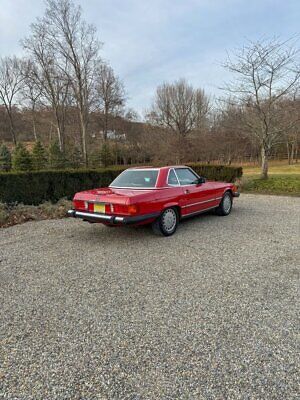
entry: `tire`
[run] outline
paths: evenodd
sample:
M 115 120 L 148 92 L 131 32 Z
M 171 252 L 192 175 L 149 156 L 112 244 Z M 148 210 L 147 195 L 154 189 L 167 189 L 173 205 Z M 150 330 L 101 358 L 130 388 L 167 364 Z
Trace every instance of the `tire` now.
M 161 236 L 170 236 L 174 234 L 177 228 L 179 222 L 179 218 L 178 211 L 174 208 L 166 208 L 161 214 L 152 224 L 152 228 L 154 233 Z
M 216 214 L 220 216 L 225 216 L 229 215 L 232 209 L 233 200 L 232 200 L 233 198 L 230 192 L 226 191 L 219 205 L 216 209 Z

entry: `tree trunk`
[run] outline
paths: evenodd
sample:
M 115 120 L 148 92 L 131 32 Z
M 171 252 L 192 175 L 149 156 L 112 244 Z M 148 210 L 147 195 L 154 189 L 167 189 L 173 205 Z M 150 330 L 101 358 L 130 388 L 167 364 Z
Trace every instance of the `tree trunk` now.
M 84 116 L 82 112 L 80 112 L 81 131 L 82 135 L 82 148 L 84 163 L 87 168 L 88 164 L 87 147 L 86 135 L 87 133 L 87 129 L 86 122 Z
M 262 145 L 261 150 L 261 178 L 264 179 L 268 179 L 268 153 L 264 146 L 265 145 Z
M 64 153 L 65 149 L 64 136 L 64 126 L 62 118 L 60 116 L 58 108 L 59 107 L 55 107 L 54 111 L 54 115 L 56 122 L 56 127 L 58 138 L 59 147 L 61 152 Z
M 15 146 L 17 143 L 16 135 L 13 121 L 12 116 L 10 113 L 8 113 L 10 125 L 10 128 L 12 139 Z
M 33 115 L 33 122 L 32 120 L 33 124 L 33 132 L 35 141 L 38 141 L 36 129 L 36 125 L 35 118 Z
M 294 161 L 295 143 L 296 142 L 292 142 L 291 147 L 290 162 L 292 165 Z
M 287 150 L 288 164 L 290 165 L 291 164 L 290 155 L 290 148 L 289 143 L 287 140 L 286 147 L 287 145 Z
M 35 105 L 33 104 L 32 108 L 31 112 L 32 110 L 32 116 L 33 132 L 35 141 L 38 141 L 36 129 L 36 124 L 35 109 Z
M 59 127 L 61 126 L 57 126 L 57 131 L 58 137 L 59 147 L 61 152 L 64 153 L 64 139 L 61 128 Z
M 108 111 L 105 107 L 104 118 L 104 129 L 103 134 L 104 142 L 108 141 L 107 140 L 108 130 Z

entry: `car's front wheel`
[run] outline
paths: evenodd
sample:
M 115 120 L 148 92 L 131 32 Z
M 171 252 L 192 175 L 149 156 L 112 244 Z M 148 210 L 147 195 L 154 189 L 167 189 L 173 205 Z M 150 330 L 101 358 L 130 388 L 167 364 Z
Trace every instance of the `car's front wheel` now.
M 224 216 L 229 215 L 231 211 L 232 207 L 233 200 L 232 199 L 232 195 L 230 192 L 226 192 L 223 197 L 221 202 L 217 208 L 216 207 L 216 211 L 217 215 Z
M 178 211 L 174 208 L 166 208 L 161 214 L 152 224 L 152 228 L 155 234 L 166 236 L 170 236 L 175 233 L 176 230 L 178 225 L 179 219 Z

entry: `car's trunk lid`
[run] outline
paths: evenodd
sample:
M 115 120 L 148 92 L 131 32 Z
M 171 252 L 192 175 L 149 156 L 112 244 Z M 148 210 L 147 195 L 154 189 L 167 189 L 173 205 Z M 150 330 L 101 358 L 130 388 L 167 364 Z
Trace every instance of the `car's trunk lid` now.
M 95 202 L 104 203 L 122 204 L 126 204 L 130 203 L 132 199 L 140 194 L 152 193 L 152 190 L 142 189 L 130 189 L 112 188 L 108 187 L 106 188 L 102 188 L 89 190 L 77 193 L 74 198 L 74 200 L 79 200 Z

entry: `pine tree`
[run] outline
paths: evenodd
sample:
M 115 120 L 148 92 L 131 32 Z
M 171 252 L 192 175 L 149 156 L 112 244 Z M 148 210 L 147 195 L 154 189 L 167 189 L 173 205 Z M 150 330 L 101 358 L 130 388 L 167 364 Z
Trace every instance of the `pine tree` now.
M 32 160 L 31 156 L 29 152 L 24 146 L 22 143 L 18 143 L 13 153 L 12 160 L 13 169 L 20 171 L 27 171 L 32 169 Z
M 102 165 L 105 167 L 112 164 L 113 160 L 112 159 L 112 154 L 110 148 L 110 147 L 107 143 L 103 143 L 100 154 Z
M 69 164 L 71 168 L 80 168 L 83 164 L 83 160 L 82 153 L 78 147 L 76 145 L 72 150 L 69 156 Z
M 0 171 L 9 171 L 11 168 L 11 154 L 8 148 L 7 148 L 4 144 L 0 146 Z
M 88 162 L 89 167 L 93 168 L 97 168 L 101 167 L 101 155 L 99 151 L 93 151 L 93 152 L 89 154 Z
M 47 162 L 46 152 L 41 142 L 40 141 L 36 141 L 32 151 L 32 166 L 34 170 L 41 170 L 46 168 Z
M 57 141 L 55 141 L 51 143 L 49 147 L 49 157 L 48 161 L 49 163 L 49 167 L 52 169 L 61 169 L 65 168 L 66 164 L 66 160 L 64 155 L 61 151 L 59 147 L 59 145 Z

